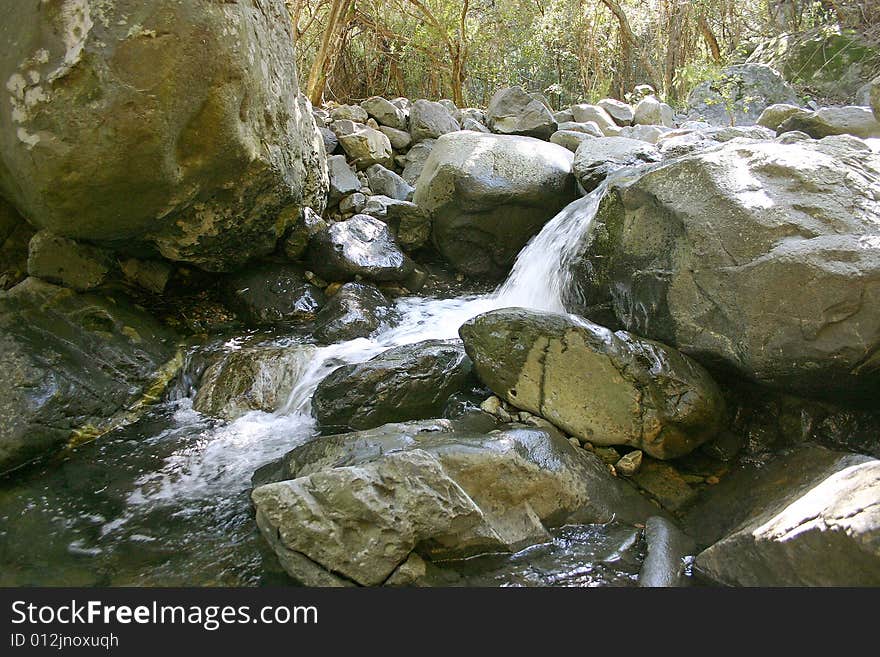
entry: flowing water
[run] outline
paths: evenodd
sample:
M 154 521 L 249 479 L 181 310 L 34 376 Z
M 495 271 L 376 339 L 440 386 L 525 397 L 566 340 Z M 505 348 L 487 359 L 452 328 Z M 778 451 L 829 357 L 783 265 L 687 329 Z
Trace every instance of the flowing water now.
M 563 312 L 562 292 L 566 288 L 569 265 L 604 193 L 604 186 L 564 209 L 522 250 L 507 281 L 492 294 L 448 299 L 399 298 L 395 322 L 371 336 L 315 349 L 296 388 L 282 406 L 273 413 L 251 412 L 229 423 L 207 418 L 192 409 L 191 389 L 155 406 L 139 421 L 74 451 L 59 462 L 45 463 L 0 485 L 0 585 L 253 585 L 285 581 L 254 528 L 248 496 L 250 477 L 256 468 L 317 435 L 310 411 L 310 398 L 319 381 L 340 364 L 362 362 L 391 347 L 432 339 L 455 338 L 463 322 L 490 309 L 515 306 Z M 599 546 L 615 545 L 615 535 L 601 528 L 564 529 L 556 532 L 551 543 L 512 556 L 488 558 L 469 563 L 461 583 L 528 584 L 632 584 L 639 560 L 599 557 Z M 240 349 L 244 339 L 238 338 L 210 347 L 223 350 Z M 289 336 L 266 341 L 273 346 L 303 342 Z

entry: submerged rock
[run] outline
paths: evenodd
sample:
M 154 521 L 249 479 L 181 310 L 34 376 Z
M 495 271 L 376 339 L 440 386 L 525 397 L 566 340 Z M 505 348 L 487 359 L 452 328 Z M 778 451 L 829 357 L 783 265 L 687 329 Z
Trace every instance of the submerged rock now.
M 520 309 L 501 309 L 480 315 L 461 326 L 460 333 L 479 379 L 500 397 L 518 408 L 541 416 L 575 437 L 597 445 L 630 445 L 658 458 L 667 459 L 685 455 L 717 433 L 724 417 L 724 404 L 721 391 L 701 366 L 673 349 L 621 331 L 616 333 L 572 315 L 560 315 Z
M 450 397 L 473 382 L 471 373 L 472 365 L 463 348 L 457 341 L 430 340 L 391 349 L 363 363 L 343 366 L 336 369 L 319 384 L 313 396 L 312 405 L 315 416 L 321 425 L 367 429 L 387 423 L 441 416 Z
M 318 314 L 314 331 L 315 338 L 322 342 L 329 344 L 370 336 L 391 314 L 393 308 L 385 295 L 377 288 L 371 285 L 353 282 L 344 284 L 333 296 Z

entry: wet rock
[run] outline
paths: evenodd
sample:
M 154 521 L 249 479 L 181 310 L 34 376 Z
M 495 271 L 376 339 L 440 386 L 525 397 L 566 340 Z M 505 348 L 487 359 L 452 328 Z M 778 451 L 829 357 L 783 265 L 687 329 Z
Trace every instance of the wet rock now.
M 374 96 L 362 102 L 360 106 L 381 125 L 397 130 L 404 131 L 407 126 L 407 113 L 386 99 L 378 96 Z
M 778 132 L 801 131 L 816 139 L 834 135 L 851 135 L 864 139 L 880 137 L 880 123 L 869 107 L 847 106 L 849 107 L 826 107 L 813 112 L 796 112 L 779 125 Z
M 306 207 L 301 213 L 297 221 L 291 229 L 283 244 L 283 248 L 286 256 L 293 260 L 298 260 L 302 258 L 305 253 L 312 238 L 319 232 L 327 227 L 327 222 L 319 215 L 310 209 Z
M 694 555 L 697 547 L 695 541 L 681 531 L 674 523 L 660 516 L 654 516 L 647 520 L 645 528 L 645 537 L 647 545 L 647 553 L 639 575 L 639 587 L 679 587 L 687 585 L 687 579 L 685 575 L 686 559 Z
M 5 9 L 4 23 L 15 26 L 15 34 L 4 34 L 0 54 L 3 106 L 13 117 L 0 131 L 4 163 L 0 168 L 0 193 L 13 201 L 33 225 L 67 238 L 112 247 L 157 249 L 165 259 L 189 262 L 211 271 L 228 271 L 254 257 L 271 253 L 286 227 L 278 216 L 295 217 L 302 206 L 323 210 L 327 182 L 322 139 L 316 129 L 309 101 L 299 95 L 292 33 L 286 9 L 281 0 L 258 0 L 255 4 L 227 3 L 221 9 L 214 3 L 158 0 L 134 12 L 128 2 L 79 0 L 50 11 L 42 4 L 12 3 Z
M 742 143 L 736 140 L 672 162 L 615 188 L 602 202 L 574 266 L 573 285 L 565 294 L 570 310 L 587 317 L 608 317 L 630 331 L 672 345 L 712 368 L 799 393 L 850 395 L 876 384 L 878 371 L 869 365 L 880 342 L 880 316 L 875 310 L 880 300 L 880 202 L 873 191 L 880 176 L 880 156 L 867 150 L 860 140 L 838 136 L 816 141 Z
M 676 512 L 684 509 L 693 504 L 697 497 L 697 493 L 671 464 L 651 459 L 645 459 L 640 468 L 631 477 L 632 481 L 641 489 L 653 498 L 665 509 Z
M 193 409 L 211 416 L 232 420 L 254 410 L 272 412 L 283 407 L 308 366 L 315 347 L 307 345 L 294 347 L 267 347 L 247 348 L 230 352 L 209 366 L 204 372 L 198 384 L 198 390 L 193 402 Z
M 410 110 L 410 132 L 413 142 L 417 143 L 427 139 L 435 139 L 444 134 L 460 130 L 460 126 L 443 105 L 426 100 L 416 100 Z
M 9 289 L 26 278 L 27 274 L 28 245 L 34 233 L 33 229 L 18 213 L 18 212 L 0 196 L 0 290 Z
M 271 482 L 256 486 L 252 494 L 259 527 L 271 543 L 280 543 L 286 551 L 302 555 L 327 570 L 363 585 L 383 584 L 413 553 L 429 562 L 451 557 L 510 550 L 548 539 L 547 529 L 570 522 L 604 522 L 616 517 L 630 523 L 651 515 L 651 506 L 626 484 L 611 477 L 603 465 L 585 451 L 572 447 L 559 434 L 533 429 L 515 429 L 488 435 L 455 432 L 448 423 L 434 421 L 385 426 L 369 431 L 322 438 L 292 451 L 273 469 Z
M 639 166 L 661 160 L 661 155 L 655 147 L 643 141 L 621 137 L 602 137 L 582 142 L 576 151 L 573 166 L 575 174 L 582 187 L 587 191 L 592 191 L 611 173 L 622 168 Z
M 411 251 L 421 248 L 427 244 L 430 239 L 432 226 L 430 217 L 425 210 L 411 202 L 394 199 L 384 196 L 372 196 L 364 208 L 364 213 L 382 220 L 391 227 L 397 237 L 397 242 L 404 250 Z
M 497 395 L 518 408 L 540 415 L 567 433 L 597 445 L 630 445 L 658 458 L 667 459 L 685 455 L 717 433 L 724 418 L 724 402 L 718 387 L 700 365 L 672 349 L 621 331 L 615 333 L 573 315 L 561 315 L 518 309 L 503 309 L 482 314 L 464 324 L 459 331 L 479 379 Z
M 640 100 L 634 108 L 634 114 L 633 123 L 637 125 L 653 125 L 671 127 L 674 125 L 674 112 L 670 106 L 660 101 L 653 95 L 648 95 Z
M 320 289 L 307 281 L 301 267 L 288 264 L 266 263 L 247 268 L 229 276 L 225 283 L 227 302 L 243 321 L 252 326 L 260 326 L 302 321 L 313 318 L 325 302 L 324 294 Z
M 774 104 L 798 105 L 798 99 L 795 90 L 772 68 L 763 64 L 749 63 L 726 67 L 717 78 L 699 83 L 688 96 L 689 115 L 694 118 L 703 119 L 715 125 L 743 125 L 754 124 L 765 109 Z
M 110 298 L 92 293 L 80 294 L 30 277 L 7 292 L 0 292 L 0 387 L 3 391 L 0 402 L 0 472 L 18 467 L 36 458 L 58 451 L 67 444 L 97 436 L 123 421 L 130 421 L 139 407 L 156 399 L 173 374 L 177 337 L 168 329 L 121 298 Z
M 527 136 L 547 140 L 556 129 L 556 123 L 550 111 L 542 102 L 531 95 L 518 86 L 501 89 L 495 93 L 490 101 L 486 114 L 487 127 L 493 132 L 498 134 Z
M 387 423 L 441 416 L 450 396 L 472 383 L 470 361 L 461 345 L 456 341 L 430 340 L 410 345 L 393 348 L 364 363 L 343 366 L 335 370 L 318 385 L 312 401 L 313 412 L 321 425 L 367 429 Z
M 367 168 L 366 173 L 370 187 L 375 194 L 389 197 L 394 199 L 406 201 L 411 199 L 414 192 L 414 188 L 397 174 L 382 166 L 377 164 Z
M 360 190 L 361 184 L 357 177 L 348 164 L 344 155 L 334 155 L 327 158 L 327 162 L 329 174 L 329 194 L 328 201 L 331 206 L 337 204 L 341 198 Z
M 607 98 L 597 102 L 596 105 L 604 110 L 615 122 L 619 126 L 630 126 L 634 118 L 634 112 L 632 106 L 619 100 Z
M 112 257 L 107 251 L 87 244 L 82 244 L 66 238 L 60 237 L 46 230 L 41 230 L 34 235 L 29 244 L 28 261 L 28 274 L 46 281 L 81 291 L 89 290 L 99 286 L 105 281 L 114 264 Z
M 391 166 L 393 155 L 391 144 L 388 137 L 383 133 L 370 127 L 362 126 L 347 134 L 338 134 L 339 141 L 348 158 L 358 170 L 363 170 L 375 164 L 379 164 Z
M 527 137 L 461 132 L 439 138 L 418 181 L 414 202 L 432 216 L 434 243 L 447 261 L 463 274 L 490 279 L 499 279 L 505 275 L 516 256 L 529 239 L 576 195 L 574 178 L 571 172 L 572 153 L 559 146 Z
M 330 299 L 317 316 L 315 329 L 313 333 L 316 339 L 327 344 L 331 344 L 369 336 L 392 314 L 392 306 L 383 293 L 377 288 L 371 285 L 352 282 L 343 285 Z
M 368 215 L 360 214 L 348 220 L 333 224 L 318 232 L 311 241 L 307 254 L 307 262 L 312 270 L 329 281 L 340 281 L 351 280 L 357 276 L 376 281 L 404 281 L 412 272 L 415 264 L 401 250 L 386 224 Z

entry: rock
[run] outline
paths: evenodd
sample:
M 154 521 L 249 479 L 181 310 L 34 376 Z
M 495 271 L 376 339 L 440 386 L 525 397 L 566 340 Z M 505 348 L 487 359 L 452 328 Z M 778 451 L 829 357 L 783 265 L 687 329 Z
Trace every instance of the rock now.
M 173 268 L 167 261 L 153 260 L 144 260 L 129 258 L 119 262 L 119 266 L 126 281 L 156 295 L 163 293 L 173 273 Z
M 871 82 L 870 93 L 870 105 L 874 113 L 876 120 L 880 121 L 880 76 Z
M 613 465 L 620 460 L 620 455 L 618 451 L 612 447 L 595 447 L 591 450 L 595 453 L 598 458 L 608 465 Z
M 647 545 L 647 553 L 639 575 L 639 587 L 680 587 L 688 585 L 685 574 L 686 558 L 694 555 L 696 551 L 695 541 L 685 534 L 669 520 L 655 515 L 647 520 L 645 528 L 645 537 Z
M 392 314 L 392 307 L 385 295 L 373 285 L 351 282 L 343 285 L 331 298 L 318 314 L 313 334 L 317 340 L 327 344 L 332 344 L 370 335 Z
M 633 99 L 637 102 L 643 99 L 648 96 L 656 95 L 656 91 L 651 85 L 647 84 L 640 84 L 635 86 L 633 91 L 631 95 Z
M 877 502 L 880 497 L 880 460 L 807 446 L 782 455 L 761 469 L 743 468 L 714 488 L 703 503 L 691 511 L 688 521 L 703 529 L 710 528 L 716 533 L 720 522 L 709 515 L 722 510 L 720 521 L 732 527 L 723 529 L 724 536 L 698 555 L 695 563 L 698 573 L 718 583 L 746 586 L 877 586 L 880 582 L 880 515 Z M 730 499 L 735 485 L 740 499 Z
M 120 1 L 77 0 L 49 12 L 43 4 L 12 3 L 3 19 L 16 27 L 14 35 L 5 33 L 0 51 L 1 105 L 13 113 L 0 132 L 0 190 L 34 225 L 63 237 L 115 248 L 155 250 L 169 260 L 190 262 L 210 271 L 228 271 L 254 257 L 271 253 L 287 226 L 278 217 L 296 217 L 301 206 L 322 210 L 327 186 L 322 142 L 305 96 L 299 96 L 292 32 L 284 3 L 279 0 L 258 0 L 253 6 L 242 4 L 185 3 L 158 0 L 136 12 Z
M 82 244 L 66 238 L 60 237 L 46 230 L 39 230 L 30 241 L 28 257 L 28 275 L 80 291 L 89 290 L 99 286 L 105 281 L 114 263 L 108 251 L 86 244 Z
M 361 185 L 358 179 L 347 162 L 345 156 L 341 155 L 333 155 L 327 158 L 327 162 L 329 174 L 329 196 L 328 201 L 330 206 L 337 204 L 341 198 L 358 191 Z
M 556 130 L 556 123 L 551 112 L 542 102 L 526 92 L 519 86 L 501 88 L 495 93 L 490 101 L 486 114 L 487 126 L 492 132 L 502 134 L 527 136 L 545 140 Z
M 201 413 L 228 420 L 233 420 L 251 411 L 273 412 L 283 407 L 310 364 L 314 348 L 310 345 L 293 347 L 253 347 L 231 351 L 209 366 L 202 375 L 193 403 L 193 408 Z
M 584 189 L 589 192 L 596 188 L 611 172 L 627 167 L 634 167 L 662 160 L 660 152 L 652 145 L 642 141 L 620 137 L 604 137 L 583 141 L 576 151 L 573 166 L 576 177 Z
M 361 585 L 383 584 L 413 553 L 428 561 L 516 549 L 548 540 L 548 528 L 572 522 L 589 523 L 610 521 L 639 522 L 652 515 L 651 506 L 623 482 L 613 478 L 595 457 L 570 445 L 558 433 L 535 429 L 515 429 L 487 435 L 454 431 L 447 421 L 387 425 L 370 431 L 321 438 L 292 451 L 280 462 L 258 472 L 252 494 L 259 528 L 276 550 L 302 555 L 311 562 Z M 263 483 L 269 470 L 275 483 Z
M 375 164 L 379 164 L 391 166 L 393 155 L 391 144 L 388 137 L 383 133 L 370 127 L 364 126 L 348 134 L 338 135 L 340 144 L 348 157 L 358 170 L 363 170 Z
M 491 131 L 484 124 L 477 121 L 469 117 L 465 117 L 461 122 L 461 126 L 462 130 L 467 130 L 485 133 L 490 133 Z
M 450 115 L 454 115 L 458 110 L 458 108 L 452 100 L 443 98 L 438 101 L 436 101 L 448 111 Z
M 382 125 L 379 126 L 379 131 L 386 135 L 388 138 L 393 150 L 398 151 L 404 151 L 409 148 L 412 142 L 412 138 L 409 132 Z
M 301 321 L 313 318 L 325 302 L 323 292 L 317 287 L 306 281 L 302 267 L 286 264 L 266 263 L 247 268 L 228 277 L 225 284 L 228 304 L 245 323 L 254 326 L 259 326 Z
M 615 463 L 615 468 L 618 473 L 625 476 L 632 476 L 638 471 L 642 463 L 643 453 L 639 450 L 635 450 L 625 455 Z
M 481 124 L 485 127 L 486 119 L 486 115 L 484 111 L 478 108 L 464 108 L 453 113 L 454 118 L 462 123 L 465 119 L 469 119 L 474 122 Z
M 358 123 L 365 123 L 368 118 L 368 112 L 360 106 L 354 105 L 342 105 L 335 108 L 330 111 L 330 117 L 333 121 L 348 120 Z
M 426 211 L 409 201 L 402 201 L 383 196 L 372 196 L 363 212 L 380 219 L 389 225 L 396 234 L 398 243 L 404 250 L 411 251 L 424 247 L 430 241 L 432 224 L 430 217 Z
M 566 109 L 553 113 L 553 118 L 557 123 L 557 124 L 565 122 L 573 122 L 574 118 L 572 113 L 570 109 Z
M 331 131 L 338 137 L 350 135 L 366 127 L 363 123 L 356 122 L 346 119 L 341 119 L 333 122 L 330 126 Z
M 413 145 L 405 156 L 405 165 L 401 175 L 402 178 L 411 185 L 415 186 L 427 160 L 436 143 L 435 139 L 425 139 Z
M 407 126 L 407 115 L 406 111 L 396 106 L 386 99 L 378 96 L 374 96 L 362 102 L 360 106 L 382 126 L 401 131 L 405 131 Z
M 744 125 L 754 124 L 765 109 L 774 104 L 798 105 L 798 99 L 795 91 L 774 69 L 762 64 L 749 63 L 731 66 L 722 70 L 718 78 L 702 82 L 691 91 L 688 97 L 690 116 L 702 119 L 716 125 Z
M 602 202 L 578 255 L 573 257 L 572 283 L 564 294 L 567 309 L 587 317 L 595 317 L 680 349 L 709 367 L 796 393 L 851 396 L 876 384 L 879 373 L 869 364 L 880 343 L 880 264 L 880 201 L 873 190 L 880 179 L 880 155 L 870 152 L 860 140 L 838 136 L 816 141 L 742 143 L 736 140 L 664 165 L 627 182 L 621 181 Z
M 582 123 L 594 122 L 601 131 L 603 136 L 611 136 L 617 133 L 618 127 L 606 110 L 599 106 L 587 104 L 572 105 L 571 109 L 575 122 Z
M 779 127 L 778 132 L 798 131 L 806 133 L 816 140 L 828 136 L 849 134 L 863 139 L 874 138 L 880 138 L 880 122 L 874 115 L 871 108 L 865 107 L 849 106 L 847 107 L 826 107 L 813 112 L 805 113 L 801 112 L 795 113 L 785 120 Z
M 434 242 L 441 254 L 459 271 L 470 276 L 498 279 L 504 276 L 522 247 L 551 218 L 576 196 L 575 183 L 571 170 L 572 153 L 562 147 L 526 137 L 461 132 L 439 138 L 427 161 L 418 182 L 414 202 L 432 216 Z
M 585 123 L 571 122 L 560 123 L 558 126 L 558 130 L 573 131 L 581 132 L 594 137 L 601 137 L 605 136 L 598 124 L 594 121 L 584 122 Z
M 764 109 L 758 118 L 756 124 L 778 132 L 780 126 L 789 118 L 797 114 L 807 115 L 811 113 L 809 111 L 795 105 L 783 104 L 773 104 Z
M 309 208 L 304 208 L 299 218 L 284 241 L 283 247 L 286 256 L 293 260 L 300 260 L 306 252 L 311 239 L 318 233 L 327 228 L 327 222 L 320 216 Z M 358 196 L 353 194 L 346 199 Z
M 175 354 L 177 337 L 145 313 L 119 298 L 110 298 L 93 293 L 79 294 L 30 277 L 7 292 L 0 293 L 0 417 L 0 472 L 11 470 L 36 458 L 56 452 L 65 446 L 93 438 L 126 421 L 131 421 L 140 407 L 157 399 L 176 370 Z
M 29 243 L 34 234 L 33 228 L 23 219 L 13 207 L 0 196 L 0 291 L 8 289 L 19 283 L 27 277 L 27 264 Z
M 653 95 L 648 95 L 640 100 L 634 108 L 634 112 L 633 123 L 639 125 L 655 125 L 669 127 L 674 127 L 674 113 L 670 106 L 660 101 Z
M 342 214 L 350 216 L 354 214 L 361 213 L 367 204 L 367 197 L 362 193 L 358 192 L 345 197 L 339 202 L 339 209 Z M 382 165 L 374 165 L 378 167 Z
M 738 126 L 714 127 L 706 129 L 690 130 L 681 129 L 668 132 L 658 140 L 657 147 L 660 153 L 666 158 L 680 157 L 686 155 L 715 147 L 717 144 L 739 138 L 754 140 L 772 140 L 775 136 L 775 132 L 762 126 L 753 125 L 751 126 Z
M 652 144 L 657 144 L 658 140 L 669 130 L 665 126 L 645 125 L 633 125 L 635 126 L 626 127 L 621 130 L 620 136 L 627 138 L 640 140 Z
M 634 118 L 634 112 L 632 107 L 628 104 L 615 99 L 606 98 L 597 102 L 596 105 L 605 111 L 614 121 L 619 126 L 630 126 Z
M 513 308 L 488 312 L 466 322 L 459 331 L 479 379 L 497 395 L 518 408 L 542 416 L 567 433 L 595 445 L 629 445 L 663 460 L 685 455 L 720 431 L 725 405 L 720 390 L 701 366 L 671 348 L 619 331 L 615 333 L 573 315 L 560 315 Z
M 330 281 L 352 280 L 357 275 L 373 281 L 403 281 L 413 272 L 414 263 L 400 250 L 386 223 L 362 213 L 342 222 L 335 223 L 317 233 L 311 241 L 307 254 L 307 262 L 313 271 Z
M 451 395 L 462 389 L 471 382 L 471 363 L 462 346 L 456 341 L 429 340 L 419 343 L 393 348 L 364 363 L 343 366 L 335 370 L 318 385 L 312 400 L 313 413 L 321 425 L 366 429 L 376 427 L 386 423 L 440 416 Z
M 657 501 L 663 508 L 674 512 L 678 512 L 693 504 L 697 496 L 696 491 L 688 484 L 680 473 L 671 464 L 651 459 L 645 459 L 641 466 L 630 478 L 637 486 Z
M 325 152 L 329 155 L 335 152 L 339 144 L 337 136 L 329 128 L 321 127 L 318 130 L 324 145 Z
M 375 194 L 389 197 L 395 199 L 405 201 L 411 199 L 415 191 L 413 187 L 397 174 L 381 165 L 377 164 L 368 168 L 366 172 L 370 187 Z
M 559 130 L 551 135 L 549 142 L 562 146 L 575 153 L 583 140 L 595 139 L 595 137 L 584 132 L 569 130 Z
M 410 110 L 410 132 L 413 142 L 417 143 L 427 139 L 435 139 L 444 134 L 460 130 L 460 126 L 445 107 L 441 104 L 425 100 L 416 100 Z

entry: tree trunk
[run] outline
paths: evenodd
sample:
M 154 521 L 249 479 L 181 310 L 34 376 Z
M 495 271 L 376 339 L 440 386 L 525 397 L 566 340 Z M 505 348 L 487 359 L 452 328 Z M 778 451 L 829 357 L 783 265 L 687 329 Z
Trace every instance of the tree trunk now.
M 319 106 L 323 100 L 323 95 L 328 76 L 338 56 L 341 42 L 340 38 L 342 30 L 347 23 L 347 19 L 353 0 L 331 0 L 330 10 L 327 17 L 327 23 L 322 36 L 322 40 L 309 74 L 306 94 L 314 106 Z

